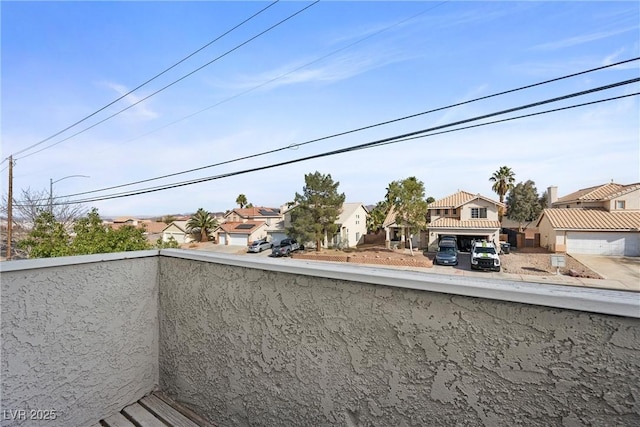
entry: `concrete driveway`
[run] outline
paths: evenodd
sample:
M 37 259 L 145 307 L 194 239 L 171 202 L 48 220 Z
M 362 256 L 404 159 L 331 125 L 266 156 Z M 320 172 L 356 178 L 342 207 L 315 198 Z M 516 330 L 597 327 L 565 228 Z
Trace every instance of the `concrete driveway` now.
M 618 281 L 623 284 L 625 289 L 637 291 L 640 291 L 640 257 L 605 256 L 577 254 L 569 254 L 575 259 L 597 273 L 605 279 Z

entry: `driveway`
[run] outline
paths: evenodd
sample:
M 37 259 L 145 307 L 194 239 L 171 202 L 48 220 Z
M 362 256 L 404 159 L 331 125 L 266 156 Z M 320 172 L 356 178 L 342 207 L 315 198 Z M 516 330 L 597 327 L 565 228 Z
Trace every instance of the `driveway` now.
M 640 291 L 640 257 L 603 256 L 595 255 L 569 254 L 575 259 L 597 273 L 605 279 L 620 281 L 626 289 Z

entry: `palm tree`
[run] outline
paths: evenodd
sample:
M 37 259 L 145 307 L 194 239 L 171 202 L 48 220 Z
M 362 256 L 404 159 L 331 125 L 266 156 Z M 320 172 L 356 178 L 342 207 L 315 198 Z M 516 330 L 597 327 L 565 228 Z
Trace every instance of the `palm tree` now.
M 515 181 L 515 174 L 510 168 L 506 166 L 502 166 L 491 176 L 489 180 L 494 183 L 491 189 L 499 195 L 499 200 L 502 204 L 504 201 L 504 196 L 514 187 Z M 500 209 L 499 214 L 499 220 L 502 221 L 503 212 L 501 207 Z
M 207 242 L 209 239 L 209 234 L 213 229 L 217 227 L 217 221 L 206 211 L 202 208 L 199 208 L 195 214 L 189 219 L 186 226 L 187 232 L 193 235 L 200 234 L 200 242 Z
M 235 203 L 238 204 L 240 209 L 241 209 L 246 206 L 247 206 L 248 202 L 246 196 L 243 194 L 239 194 L 239 195 L 236 199 Z

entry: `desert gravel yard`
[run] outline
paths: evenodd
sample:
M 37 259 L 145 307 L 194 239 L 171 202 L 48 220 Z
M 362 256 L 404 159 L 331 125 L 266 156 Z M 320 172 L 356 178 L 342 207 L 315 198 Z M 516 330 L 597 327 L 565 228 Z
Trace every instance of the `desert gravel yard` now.
M 500 256 L 503 272 L 513 274 L 546 276 L 556 274 L 557 269 L 551 265 L 551 256 L 552 254 L 541 248 L 523 248 L 525 249 L 512 251 L 508 254 L 504 254 Z M 560 274 L 586 278 L 602 279 L 602 277 L 569 255 L 564 254 L 566 267 L 560 268 Z
M 324 249 L 320 252 L 310 251 L 305 251 L 305 259 L 316 259 L 320 261 L 347 261 L 338 259 L 339 255 L 345 258 L 349 255 L 349 262 L 357 263 L 365 257 L 368 265 L 378 260 L 380 265 L 387 264 L 386 260 L 411 260 L 417 263 L 417 267 L 430 266 L 435 257 L 435 253 L 426 253 L 416 250 L 413 257 L 407 251 L 389 250 L 382 247 L 369 247 L 361 249 L 348 251 L 340 251 L 329 249 Z M 551 265 L 551 253 L 541 248 L 525 248 L 520 250 L 514 249 L 508 254 L 500 255 L 502 266 L 501 272 L 511 274 L 541 276 L 556 276 L 556 268 Z M 560 268 L 560 274 L 584 278 L 603 279 L 598 274 L 568 255 L 564 255 L 566 267 Z M 433 266 L 438 272 L 445 273 L 449 272 L 453 273 L 457 270 L 471 270 L 469 264 L 469 253 L 460 252 L 459 256 L 460 264 L 456 266 Z

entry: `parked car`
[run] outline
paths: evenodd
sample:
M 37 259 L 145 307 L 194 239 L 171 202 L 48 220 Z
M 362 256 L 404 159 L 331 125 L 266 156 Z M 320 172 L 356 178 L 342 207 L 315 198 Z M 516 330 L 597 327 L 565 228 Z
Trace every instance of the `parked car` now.
M 493 270 L 499 272 L 501 269 L 501 263 L 495 246 L 493 243 L 485 241 L 475 241 L 472 243 L 470 256 L 471 260 L 471 268 L 475 270 L 478 269 L 484 269 Z
M 453 242 L 454 246 L 455 244 L 456 249 L 458 249 L 458 241 L 456 236 L 446 235 L 440 238 L 439 244 L 443 243 L 444 242 Z
M 440 241 L 444 241 L 446 240 L 453 241 L 457 243 L 457 237 L 452 235 L 443 235 L 445 236 L 441 236 Z
M 458 265 L 458 254 L 457 247 L 455 242 L 451 240 L 441 240 L 438 250 L 435 257 L 434 263 L 437 265 Z
M 262 250 L 270 249 L 274 246 L 273 245 L 265 239 L 260 239 L 262 240 L 257 240 L 251 243 L 248 248 L 248 252 L 258 253 L 264 251 Z
M 272 256 L 278 257 L 281 256 L 288 256 L 292 253 L 302 248 L 300 246 L 295 239 L 290 238 L 286 238 L 281 240 L 278 245 L 274 246 L 272 250 Z

